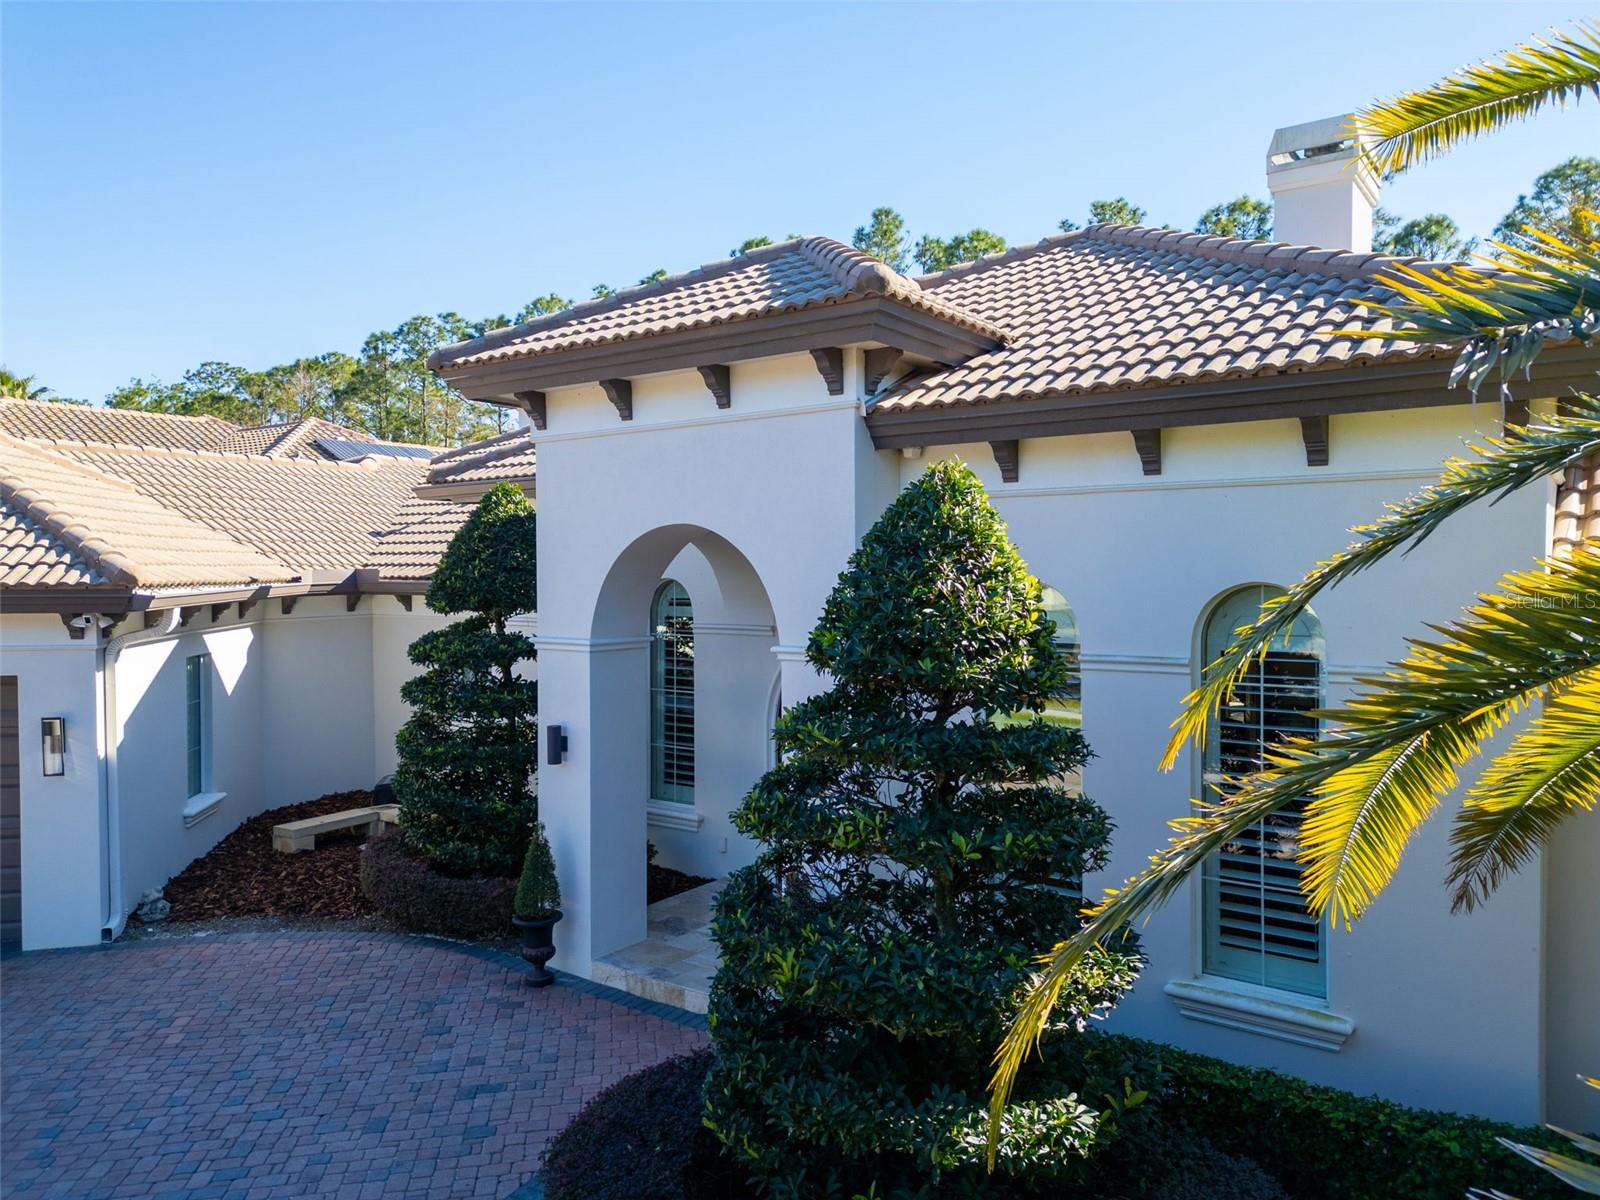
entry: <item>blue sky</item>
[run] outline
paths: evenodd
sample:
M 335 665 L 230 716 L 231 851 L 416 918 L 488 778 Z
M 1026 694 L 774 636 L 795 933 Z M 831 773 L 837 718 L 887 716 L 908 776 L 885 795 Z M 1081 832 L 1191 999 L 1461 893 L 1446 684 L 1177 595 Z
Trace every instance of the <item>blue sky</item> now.
M 1263 152 L 1274 127 L 1334 114 L 1415 85 L 1587 11 L 1573 4 L 1233 4 L 882 5 L 150 4 L 4 3 L 0 8 L 3 127 L 0 161 L 0 355 L 63 394 L 98 399 L 134 375 L 172 379 L 207 358 L 258 368 L 335 348 L 355 352 L 366 333 L 422 311 L 503 312 L 548 291 L 584 298 L 595 283 L 628 284 L 658 266 L 678 271 L 712 260 L 751 234 L 826 233 L 845 239 L 878 203 L 900 208 L 916 233 L 949 234 L 981 224 L 1016 242 L 1034 241 L 1097 198 L 1123 194 L 1148 208 L 1153 222 L 1188 227 L 1207 206 L 1246 191 L 1264 196 Z M 1485 234 L 1542 169 L 1599 146 L 1596 106 L 1549 115 L 1410 174 L 1386 191 L 1384 205 L 1404 214 L 1446 210 L 1470 233 Z

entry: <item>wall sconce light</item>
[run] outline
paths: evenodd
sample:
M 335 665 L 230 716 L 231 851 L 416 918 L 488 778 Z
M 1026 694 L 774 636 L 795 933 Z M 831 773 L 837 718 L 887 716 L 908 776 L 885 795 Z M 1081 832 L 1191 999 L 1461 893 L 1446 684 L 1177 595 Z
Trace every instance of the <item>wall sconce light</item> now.
M 65 772 L 65 722 L 63 717 L 43 717 L 41 722 L 42 771 L 45 776 L 63 776 Z
M 568 738 L 562 725 L 546 725 L 547 756 L 546 760 L 548 765 L 560 765 L 565 757 L 568 747 Z

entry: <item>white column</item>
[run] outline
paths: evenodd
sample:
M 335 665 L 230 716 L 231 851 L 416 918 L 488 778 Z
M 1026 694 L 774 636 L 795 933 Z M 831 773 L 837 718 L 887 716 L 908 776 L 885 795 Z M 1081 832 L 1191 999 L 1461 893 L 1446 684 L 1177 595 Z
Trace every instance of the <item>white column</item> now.
M 648 789 L 648 637 L 592 638 L 550 636 L 537 638 L 540 688 L 539 812 L 551 842 L 563 898 L 563 921 L 557 926 L 555 967 L 588 977 L 592 960 L 643 939 L 646 933 L 645 806 Z M 546 726 L 562 725 L 569 741 L 562 764 L 550 765 L 546 760 Z

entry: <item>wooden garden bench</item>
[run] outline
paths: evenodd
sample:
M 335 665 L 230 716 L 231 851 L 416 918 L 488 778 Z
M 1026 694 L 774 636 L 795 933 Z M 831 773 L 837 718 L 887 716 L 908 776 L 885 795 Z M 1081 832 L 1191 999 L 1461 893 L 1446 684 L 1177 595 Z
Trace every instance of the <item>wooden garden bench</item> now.
M 383 824 L 394 824 L 398 818 L 398 806 L 394 805 L 367 806 L 275 825 L 273 829 L 273 846 L 276 851 L 290 853 L 315 849 L 315 838 L 321 834 L 365 826 L 369 835 L 375 835 L 381 831 Z

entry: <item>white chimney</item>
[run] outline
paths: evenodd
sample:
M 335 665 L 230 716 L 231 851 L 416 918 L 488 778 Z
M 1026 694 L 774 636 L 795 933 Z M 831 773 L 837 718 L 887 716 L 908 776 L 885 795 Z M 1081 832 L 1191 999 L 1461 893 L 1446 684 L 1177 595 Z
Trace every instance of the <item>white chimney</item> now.
M 1343 115 L 1280 129 L 1274 133 L 1267 157 L 1267 181 L 1275 204 L 1274 239 L 1284 242 L 1363 252 L 1372 250 L 1373 214 L 1379 197 L 1379 181 L 1362 159 L 1358 142 L 1350 130 L 1352 116 Z

